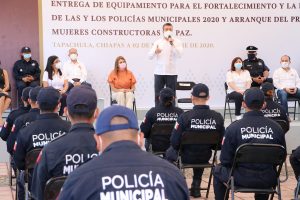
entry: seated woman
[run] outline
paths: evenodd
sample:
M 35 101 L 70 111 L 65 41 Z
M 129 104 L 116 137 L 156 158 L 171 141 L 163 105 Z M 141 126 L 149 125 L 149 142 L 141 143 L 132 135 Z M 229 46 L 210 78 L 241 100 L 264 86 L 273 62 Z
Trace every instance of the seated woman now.
M 246 89 L 250 89 L 252 81 L 250 74 L 248 70 L 244 70 L 242 60 L 240 57 L 237 57 L 232 60 L 231 67 L 230 71 L 227 72 L 226 78 L 226 82 L 228 86 L 228 97 L 229 99 L 233 99 L 235 103 L 235 110 L 236 120 L 238 120 L 242 118 L 241 113 L 241 108 L 243 99 L 243 95 Z
M 61 107 L 59 113 L 60 116 L 62 116 L 64 112 L 64 108 L 66 105 L 66 100 L 67 96 L 66 93 L 68 89 L 68 81 L 63 75 L 61 69 L 62 65 L 61 62 L 57 56 L 50 56 L 48 59 L 47 64 L 43 77 L 43 87 L 47 87 L 51 86 L 59 91 L 61 95 Z
M 0 69 L 0 127 L 4 126 L 3 125 L 3 121 L 2 116 L 5 111 L 6 110 L 8 109 L 11 102 L 11 98 L 8 94 L 9 89 L 10 91 L 10 86 L 9 79 L 7 71 L 1 68 Z M 1 65 L 1 60 L 0 62 L 0 67 Z
M 132 109 L 133 108 L 134 94 L 136 80 L 133 74 L 130 70 L 127 69 L 127 64 L 125 58 L 121 56 L 118 56 L 115 61 L 115 65 L 114 69 L 110 74 L 108 78 L 108 82 L 111 88 L 112 94 L 112 100 L 114 100 L 120 105 L 125 106 Z

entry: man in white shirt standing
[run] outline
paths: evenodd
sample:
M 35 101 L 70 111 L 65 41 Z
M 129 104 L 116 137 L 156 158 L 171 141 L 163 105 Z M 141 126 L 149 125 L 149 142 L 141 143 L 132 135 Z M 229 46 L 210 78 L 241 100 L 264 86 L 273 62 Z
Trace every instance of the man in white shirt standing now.
M 155 41 L 148 55 L 150 59 L 156 58 L 156 67 L 154 73 L 155 100 L 156 107 L 159 103 L 159 92 L 165 87 L 171 88 L 176 95 L 177 72 L 176 65 L 176 60 L 181 57 L 183 48 L 181 41 L 173 37 L 173 26 L 170 22 L 163 25 L 163 38 L 159 39 Z
M 296 70 L 290 67 L 291 61 L 289 55 L 285 55 L 281 57 L 281 65 L 282 67 L 276 70 L 273 75 L 273 79 L 274 85 L 277 89 L 277 94 L 281 104 L 284 108 L 288 115 L 288 107 L 287 98 L 290 97 L 294 97 L 299 99 L 300 101 L 300 89 L 299 91 L 300 85 L 300 81 L 299 76 Z
M 78 52 L 76 48 L 73 48 L 69 49 L 69 56 L 70 60 L 65 63 L 63 67 L 63 74 L 69 82 L 69 90 L 75 86 L 78 86 L 82 84 L 86 84 L 91 85 L 86 82 L 87 76 L 87 72 L 86 68 L 84 64 L 78 61 Z

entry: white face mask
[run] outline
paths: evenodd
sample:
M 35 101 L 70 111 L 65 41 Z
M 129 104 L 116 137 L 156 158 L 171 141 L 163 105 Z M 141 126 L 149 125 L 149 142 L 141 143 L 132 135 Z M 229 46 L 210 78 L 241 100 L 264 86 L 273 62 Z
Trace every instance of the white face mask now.
M 62 65 L 62 64 L 63 63 L 59 62 L 55 64 L 55 66 L 57 69 L 61 69 Z
M 289 62 L 281 62 L 282 68 L 288 68 L 289 66 Z
M 77 60 L 77 56 L 78 58 L 77 54 L 71 54 L 70 57 L 71 60 L 73 61 Z
M 124 70 L 127 66 L 127 64 L 125 63 L 121 63 L 120 65 L 119 63 L 119 68 L 120 70 Z
M 167 38 L 172 37 L 173 33 L 172 31 L 165 31 L 164 33 L 164 37 Z

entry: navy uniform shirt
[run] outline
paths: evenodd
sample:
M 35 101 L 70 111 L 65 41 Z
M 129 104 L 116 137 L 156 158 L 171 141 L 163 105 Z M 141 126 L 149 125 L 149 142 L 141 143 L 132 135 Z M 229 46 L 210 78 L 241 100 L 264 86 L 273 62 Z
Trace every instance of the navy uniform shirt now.
M 194 131 L 201 132 L 216 131 L 220 133 L 220 137 L 223 137 L 224 131 L 225 130 L 224 125 L 224 120 L 220 113 L 209 109 L 209 106 L 205 105 L 195 105 L 193 109 L 189 111 L 182 114 L 178 119 L 173 130 L 171 138 L 171 144 L 174 149 L 178 151 L 180 147 L 181 139 L 182 135 L 184 131 Z M 190 145 L 187 147 L 185 147 L 184 155 L 183 156 L 183 160 L 187 159 L 191 160 L 189 162 L 202 162 L 209 160 L 211 156 L 211 146 L 205 145 Z
M 46 114 L 40 114 L 35 121 L 26 127 L 20 130 L 19 134 L 17 139 L 16 150 L 14 154 L 14 160 L 18 169 L 23 170 L 25 169 L 25 158 L 27 153 L 32 150 L 38 148 L 42 148 L 48 143 L 54 139 L 61 136 L 65 134 L 69 131 L 71 125 L 70 122 L 63 120 L 55 113 L 48 113 Z
M 16 61 L 13 68 L 13 72 L 14 76 L 17 81 L 22 81 L 22 78 L 27 76 L 30 75 L 34 77 L 34 80 L 40 80 L 40 71 L 41 73 L 38 62 L 34 60 L 30 59 L 30 61 L 28 62 L 23 59 Z
M 68 199 L 72 200 L 79 199 L 108 199 L 112 200 L 121 199 L 136 199 L 179 200 L 188 200 L 189 196 L 188 189 L 184 178 L 178 169 L 173 165 L 158 157 L 143 151 L 141 149 L 137 144 L 131 141 L 119 141 L 113 143 L 105 149 L 103 153 L 89 162 L 85 164 L 72 173 L 67 179 L 62 189 L 59 199 L 64 200 Z
M 290 123 L 286 112 L 284 108 L 279 104 L 275 102 L 271 99 L 270 98 L 266 98 L 266 108 L 263 109 L 262 112 L 264 114 L 264 118 L 265 117 L 272 119 L 276 121 L 277 120 L 284 120 L 289 125 Z
M 146 115 L 143 122 L 141 123 L 140 128 L 141 132 L 145 133 L 144 134 L 144 138 L 148 138 L 150 137 L 151 129 L 154 123 L 166 124 L 169 123 L 175 123 L 179 115 L 180 116 L 183 112 L 183 110 L 177 107 L 172 106 L 168 107 L 162 106 L 164 105 L 159 105 L 159 106 L 151 108 L 146 114 Z
M 11 154 L 13 154 L 14 150 L 15 143 L 17 139 L 19 131 L 23 128 L 27 126 L 37 118 L 40 113 L 40 110 L 37 108 L 33 108 L 27 113 L 22 115 L 16 119 L 14 123 L 12 128 L 11 133 L 8 138 L 7 143 L 7 151 Z
M 48 180 L 53 177 L 66 176 L 68 175 L 79 166 L 94 157 L 98 155 L 98 151 L 96 147 L 96 142 L 94 138 L 95 131 L 93 125 L 84 123 L 80 123 L 72 126 L 68 133 L 54 140 L 44 147 L 40 154 L 39 158 L 37 160 L 37 164 L 34 170 L 31 190 L 33 195 L 35 199 L 43 199 L 45 185 Z
M 0 137 L 1 137 L 3 141 L 6 141 L 11 132 L 11 130 L 13 126 L 15 119 L 20 116 L 26 113 L 30 110 L 30 106 L 24 107 L 25 106 L 21 106 L 21 107 L 15 110 L 11 111 L 7 118 L 5 123 L 0 133 Z
M 269 71 L 269 69 L 265 64 L 263 60 L 259 58 L 255 58 L 254 60 L 246 59 L 243 62 L 244 69 L 248 70 L 252 78 L 253 77 L 259 77 L 259 76 L 263 77 L 263 72 L 265 71 Z

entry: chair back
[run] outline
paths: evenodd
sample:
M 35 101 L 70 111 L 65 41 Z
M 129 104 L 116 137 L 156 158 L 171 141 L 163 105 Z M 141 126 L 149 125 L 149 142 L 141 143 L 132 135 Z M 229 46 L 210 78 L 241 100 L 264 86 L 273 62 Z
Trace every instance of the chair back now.
M 273 144 L 264 144 L 252 143 L 248 143 L 240 146 L 236 151 L 234 159 L 234 162 L 233 166 L 235 167 L 238 165 L 242 163 L 253 164 L 270 164 L 276 166 L 282 166 L 286 158 L 287 153 L 285 148 L 281 145 Z
M 44 196 L 45 200 L 56 200 L 65 181 L 67 177 L 65 176 L 61 176 L 59 177 L 54 177 L 48 180 L 45 187 L 44 192 Z
M 182 136 L 181 143 L 181 145 L 217 145 L 220 143 L 221 139 L 220 133 L 219 133 L 216 131 L 199 132 L 197 131 L 185 131 Z
M 182 81 L 178 81 L 176 85 L 176 90 L 191 90 L 195 84 L 195 82 Z
M 150 135 L 151 139 L 152 151 L 155 152 L 165 152 L 170 145 L 170 139 L 172 131 L 174 128 L 174 123 L 154 123 L 151 129 L 151 133 Z
M 284 132 L 285 133 L 287 133 L 289 129 L 289 124 L 284 120 L 276 120 L 276 122 L 280 125 Z
M 34 149 L 30 151 L 26 154 L 25 161 L 25 166 L 26 170 L 29 170 L 34 169 L 36 162 L 37 159 L 39 155 L 41 150 L 42 150 L 41 148 L 37 148 L 35 149 Z

